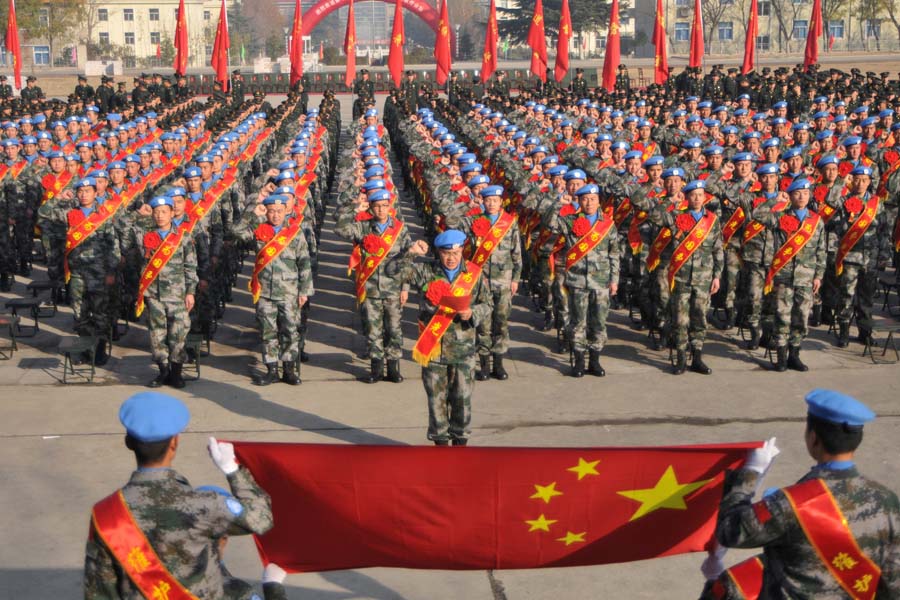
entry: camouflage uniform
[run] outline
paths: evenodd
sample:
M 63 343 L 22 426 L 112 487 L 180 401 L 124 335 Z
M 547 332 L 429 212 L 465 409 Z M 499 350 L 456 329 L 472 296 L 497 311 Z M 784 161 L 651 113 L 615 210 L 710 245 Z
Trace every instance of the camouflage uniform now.
M 9 169 L 18 168 L 22 169 L 18 176 L 14 177 L 11 171 L 2 179 L 0 204 L 5 206 L 15 221 L 14 230 L 14 251 L 9 258 L 14 261 L 18 256 L 20 272 L 24 275 L 29 274 L 32 257 L 32 244 L 34 236 L 35 212 L 38 206 L 42 188 L 34 169 L 29 166 L 22 168 L 28 162 L 21 159 L 15 163 L 8 160 L 4 162 Z
M 745 291 L 744 308 L 745 324 L 751 328 L 751 332 L 759 331 L 761 323 L 768 336 L 773 309 L 770 305 L 770 299 L 763 298 L 764 285 L 769 266 L 776 250 L 780 247 L 770 230 L 763 230 L 748 240 L 741 242 L 741 259 L 743 263 L 741 275 Z M 753 221 L 766 224 L 753 216 L 756 209 L 767 210 L 771 213 L 777 201 L 777 192 L 753 194 L 745 191 L 733 198 L 743 208 L 745 215 L 744 230 Z M 740 231 L 734 235 L 744 236 L 745 231 Z

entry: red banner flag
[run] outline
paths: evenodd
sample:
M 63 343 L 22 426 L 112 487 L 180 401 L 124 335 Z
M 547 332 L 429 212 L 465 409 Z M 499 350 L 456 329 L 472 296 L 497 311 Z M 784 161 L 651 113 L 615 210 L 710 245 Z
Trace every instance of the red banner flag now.
M 572 26 L 568 0 L 563 0 L 561 10 L 558 39 L 554 76 L 558 83 L 565 77 L 569 67 L 569 43 L 572 33 Z
M 440 18 L 435 42 L 434 55 L 436 62 L 436 72 L 435 77 L 436 83 L 440 86 L 444 85 L 449 75 L 451 68 L 451 52 L 449 18 L 448 11 L 447 0 L 442 0 L 440 14 Z
M 747 74 L 755 68 L 756 58 L 756 46 L 759 29 L 758 0 L 751 0 L 750 11 L 746 35 L 744 57 L 741 72 L 743 74 Z
M 542 82 L 546 82 L 547 59 L 547 53 L 542 0 L 537 0 L 529 30 L 527 41 L 532 51 L 530 69 L 533 74 L 540 78 Z
M 436 569 L 500 569 L 554 567 L 616 563 L 710 549 L 726 469 L 739 467 L 748 451 L 760 442 L 702 446 L 629 448 L 471 448 L 451 450 L 429 447 L 254 443 L 235 442 L 236 456 L 271 497 L 275 528 L 256 540 L 264 565 L 273 561 L 290 572 L 361 568 L 373 566 Z
M 354 4 L 353 0 L 351 0 L 349 4 L 348 16 L 344 44 L 343 48 L 346 56 L 345 85 L 349 88 L 351 87 L 355 76 L 356 50 L 356 42 L 355 23 Z
M 657 0 L 656 19 L 654 28 L 653 41 L 655 49 L 654 82 L 658 85 L 664 84 L 668 78 L 667 39 L 664 22 L 664 14 L 662 0 Z
M 482 81 L 486 83 L 491 76 L 497 69 L 497 54 L 499 51 L 499 34 L 498 30 L 495 0 L 491 0 L 490 3 L 488 23 L 487 22 L 484 47 L 482 59 L 481 76 Z
M 5 48 L 12 57 L 13 62 L 14 80 L 17 89 L 22 89 L 21 72 L 22 58 L 16 14 L 15 0 L 9 0 L 7 27 L 5 38 Z
M 618 0 L 612 0 L 612 4 L 610 14 L 610 23 L 607 37 L 601 86 L 609 92 L 613 92 L 615 88 L 616 71 L 621 59 L 620 50 L 620 28 L 619 5 Z
M 689 67 L 702 67 L 704 54 L 704 34 L 701 1 L 695 0 L 694 7 L 694 15 L 690 35 L 690 44 Z
M 212 66 L 216 73 L 216 80 L 221 83 L 223 91 L 228 91 L 229 85 L 228 65 L 230 42 L 226 7 L 225 0 L 222 0 L 221 5 L 219 19 L 213 49 L 211 60 Z
M 156 52 L 156 58 L 159 59 L 160 59 L 162 55 L 161 50 L 161 43 L 157 43 Z
M 291 33 L 290 44 L 290 60 L 291 64 L 290 75 L 290 86 L 294 86 L 302 78 L 303 72 L 303 50 L 302 27 L 302 11 L 301 0 L 296 0 L 295 5 L 295 9 Z
M 188 61 L 189 44 L 188 39 L 187 22 L 187 18 L 184 4 L 184 0 L 180 0 L 177 16 L 175 34 L 174 38 L 175 56 L 173 68 L 177 76 L 183 76 L 186 72 Z
M 404 55 L 405 35 L 404 24 L 401 5 L 399 1 L 395 6 L 388 63 L 390 74 L 395 86 L 399 88 L 401 84 L 404 70 Z
M 822 10 L 821 0 L 814 0 L 808 28 L 806 44 L 804 55 L 804 68 L 807 69 L 813 64 L 818 63 L 819 49 L 818 42 L 823 33 Z
M 834 35 L 830 33 L 829 35 L 828 44 L 828 48 L 830 52 L 833 48 L 835 41 L 835 37 Z

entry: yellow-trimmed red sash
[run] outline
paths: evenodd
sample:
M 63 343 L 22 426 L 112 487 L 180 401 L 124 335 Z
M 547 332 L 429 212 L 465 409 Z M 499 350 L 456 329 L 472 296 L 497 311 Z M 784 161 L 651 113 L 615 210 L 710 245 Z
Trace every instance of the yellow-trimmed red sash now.
M 808 540 L 830 573 L 852 599 L 869 600 L 875 598 L 882 570 L 860 548 L 848 525 L 845 517 L 827 485 L 821 479 L 815 478 L 783 489 Z
M 710 211 L 706 211 L 699 221 L 697 221 L 692 229 L 675 249 L 669 264 L 667 274 L 670 290 L 674 289 L 675 281 L 675 277 L 682 266 L 690 259 L 693 254 L 705 241 L 713 227 L 717 219 L 716 215 Z
M 366 299 L 365 285 L 367 281 L 378 268 L 387 256 L 401 233 L 403 223 L 394 218 L 392 226 L 387 227 L 381 235 L 371 234 L 378 238 L 380 246 L 374 253 L 366 252 L 365 260 L 362 260 L 362 248 L 359 243 L 354 247 L 354 251 L 359 251 L 359 262 L 356 269 L 356 294 L 358 306 L 362 304 Z
M 156 250 L 144 268 L 141 274 L 136 306 L 136 316 L 140 316 L 145 308 L 144 295 L 152 283 L 156 280 L 160 273 L 175 254 L 178 249 L 185 234 L 186 227 L 173 227 Z
M 888 181 L 891 176 L 900 169 L 900 153 L 894 150 L 890 150 L 885 153 L 883 158 L 886 164 L 891 165 L 880 176 L 880 183 L 875 193 L 883 200 L 888 198 L 887 185 Z
M 613 219 L 617 227 L 621 225 L 632 211 L 631 199 L 625 197 L 613 213 Z
M 121 490 L 96 503 L 92 511 L 92 524 L 95 531 L 129 578 L 142 594 L 149 599 L 184 600 L 196 600 L 197 597 L 192 594 L 171 574 L 162 562 L 137 524 L 126 503 Z
M 27 160 L 22 160 L 16 163 L 10 167 L 10 172 L 13 178 L 13 179 L 17 179 L 21 173 L 29 164 Z
M 817 208 L 816 212 L 821 216 L 826 224 L 827 224 L 837 211 L 834 208 L 827 204 L 826 199 L 831 189 L 824 184 L 820 184 L 813 192 L 813 197 L 816 202 Z
M 602 218 L 598 217 L 594 224 L 588 232 L 574 243 L 570 250 L 566 253 L 565 262 L 565 270 L 568 271 L 602 242 L 613 227 L 614 221 L 610 219 Z
M 113 204 L 109 201 L 100 205 L 87 217 L 75 226 L 68 228 L 67 233 L 66 246 L 64 254 L 64 274 L 66 283 L 70 282 L 71 274 L 68 262 L 68 257 L 71 252 L 85 241 L 89 237 L 98 230 L 110 219 L 114 216 L 119 204 Z
M 892 238 L 893 246 L 895 252 L 900 252 L 900 217 L 898 217 L 895 222 Z
M 773 282 L 775 277 L 805 246 L 813 236 L 822 218 L 816 212 L 810 212 L 797 231 L 789 235 L 786 241 L 776 253 L 767 275 L 764 288 L 764 294 L 770 293 L 773 288 Z
M 755 600 L 758 598 L 762 588 L 764 569 L 763 563 L 760 558 L 757 556 L 744 561 L 726 570 L 726 573 L 743 599 L 748 600 Z
M 497 220 L 482 240 L 472 256 L 472 262 L 476 264 L 479 268 L 483 268 L 493 252 L 500 244 L 503 238 L 517 222 L 516 217 L 506 211 L 501 211 Z
M 73 178 L 73 174 L 66 170 L 57 176 L 51 172 L 43 177 L 41 182 L 44 192 L 41 202 L 41 205 L 57 196 Z
M 743 238 L 743 243 L 747 243 L 754 238 L 765 229 L 764 225 L 758 221 L 752 219 L 747 225 L 744 231 Z M 787 209 L 789 202 L 788 200 L 781 200 L 783 201 L 776 202 L 771 209 L 772 212 L 781 212 Z
M 456 314 L 456 309 L 444 306 L 439 306 L 427 325 L 423 326 L 420 321 L 420 333 L 413 350 L 413 357 L 415 361 L 424 367 L 441 352 L 441 339 L 450 326 Z M 466 263 L 466 270 L 458 274 L 450 289 L 449 295 L 456 297 L 462 297 L 471 294 L 481 275 L 481 269 L 471 261 Z
M 843 263 L 846 256 L 864 235 L 874 221 L 877 214 L 879 199 L 878 195 L 873 195 L 866 203 L 865 207 L 854 222 L 843 236 L 839 245 L 835 259 L 835 267 L 837 275 L 841 275 L 843 270 Z
M 647 264 L 648 272 L 653 272 L 659 266 L 662 253 L 671 241 L 673 236 L 671 230 L 666 227 L 661 229 L 652 244 L 647 259 Z
M 218 181 L 204 193 L 199 202 L 193 205 L 192 213 L 189 216 L 192 221 L 200 221 L 209 213 L 219 200 L 225 190 L 224 178 Z
M 738 207 L 732 214 L 731 216 L 724 226 L 722 231 L 724 244 L 728 244 L 734 235 L 744 223 L 746 216 L 742 207 Z
M 649 215 L 648 211 L 638 210 L 634 215 L 628 229 L 627 238 L 633 255 L 639 254 L 643 248 L 643 240 L 640 234 L 640 227 L 647 219 Z
M 300 231 L 301 219 L 297 219 L 292 223 L 273 236 L 259 251 L 254 265 L 254 269 L 249 287 L 254 304 L 258 302 L 261 292 L 261 286 L 258 279 L 259 273 L 279 255 L 292 241 Z

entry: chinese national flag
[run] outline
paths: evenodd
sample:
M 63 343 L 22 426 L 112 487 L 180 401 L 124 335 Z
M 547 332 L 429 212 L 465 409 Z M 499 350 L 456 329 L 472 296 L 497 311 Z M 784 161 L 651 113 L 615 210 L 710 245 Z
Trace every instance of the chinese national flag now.
M 619 5 L 618 0 L 612 0 L 610 16 L 610 23 L 607 37 L 601 86 L 609 92 L 613 92 L 615 88 L 616 70 L 620 61 L 620 28 Z
M 821 0 L 814 0 L 812 10 L 808 31 L 804 56 L 804 68 L 808 68 L 809 66 L 818 62 L 819 49 L 818 44 L 819 37 L 823 36 L 822 8 Z
M 443 86 L 449 75 L 451 68 L 451 49 L 450 40 L 449 17 L 448 13 L 447 0 L 442 0 L 438 30 L 435 42 L 434 55 L 436 62 L 436 71 L 435 78 L 436 82 L 439 86 Z
M 388 64 L 390 73 L 395 86 L 400 87 L 402 80 L 404 68 L 404 56 L 403 52 L 405 41 L 404 23 L 402 13 L 401 4 L 399 1 L 395 6 L 395 10 L 391 38 L 391 42 L 388 60 Z
M 695 0 L 694 7 L 694 16 L 690 34 L 690 44 L 689 67 L 702 67 L 704 52 L 704 37 L 702 13 L 701 0 Z
M 17 89 L 22 89 L 21 74 L 21 69 L 22 59 L 16 13 L 15 0 L 9 0 L 7 28 L 5 38 L 5 48 L 13 59 L 14 81 Z
M 291 573 L 372 567 L 475 570 L 555 567 L 625 562 L 710 549 L 726 470 L 740 466 L 749 448 L 758 447 L 760 442 L 707 446 L 620 448 L 469 448 L 458 450 L 430 447 L 255 443 L 236 442 L 237 458 L 271 496 L 275 527 L 256 541 L 264 564 L 275 562 Z
M 664 84 L 668 78 L 667 39 L 663 18 L 664 16 L 662 0 L 657 0 L 656 19 L 654 28 L 653 41 L 655 49 L 654 82 L 658 85 Z
M 754 69 L 756 60 L 756 42 L 758 35 L 759 20 L 758 9 L 758 0 L 751 0 L 750 10 L 747 33 L 746 33 L 744 58 L 741 71 L 745 75 Z
M 216 73 L 216 80 L 222 84 L 222 90 L 227 91 L 229 87 L 228 64 L 230 43 L 228 27 L 227 14 L 225 0 L 222 0 L 218 24 L 212 52 L 212 66 Z
M 355 74 L 356 46 L 355 22 L 354 7 L 353 0 L 349 4 L 348 17 L 345 36 L 344 46 L 344 50 L 346 57 L 345 84 L 349 89 L 351 87 Z
M 158 43 L 156 49 L 156 58 L 159 59 L 160 59 L 162 55 L 161 52 L 161 43 Z
M 568 0 L 563 0 L 561 10 L 558 40 L 554 75 L 557 82 L 560 82 L 565 76 L 569 67 L 569 41 L 572 34 L 572 26 L 569 8 Z
M 303 50 L 302 27 L 302 11 L 301 0 L 296 0 L 294 16 L 291 33 L 290 44 L 290 60 L 291 64 L 290 75 L 290 86 L 294 86 L 302 78 L 303 72 Z
M 176 75 L 183 76 L 186 72 L 188 61 L 189 44 L 188 40 L 187 21 L 184 0 L 180 0 L 177 17 L 174 45 L 176 53 L 173 68 Z
M 491 0 L 490 4 L 488 21 L 486 30 L 481 72 L 482 81 L 487 81 L 496 70 L 497 66 L 497 54 L 499 50 L 499 37 L 496 12 L 495 0 Z
M 537 0 L 529 30 L 527 42 L 532 51 L 530 69 L 532 73 L 541 79 L 541 81 L 546 82 L 547 59 L 548 60 L 546 43 L 542 0 Z

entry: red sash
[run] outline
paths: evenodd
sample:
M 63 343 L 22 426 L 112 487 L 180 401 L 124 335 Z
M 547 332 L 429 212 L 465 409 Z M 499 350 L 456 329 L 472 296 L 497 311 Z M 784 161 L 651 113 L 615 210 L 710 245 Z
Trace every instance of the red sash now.
M 831 189 L 822 183 L 815 190 L 813 196 L 817 204 L 817 211 L 827 224 L 836 212 L 834 208 L 827 204 L 825 200 Z
M 199 202 L 194 205 L 190 217 L 192 221 L 198 221 L 205 217 L 220 199 L 227 186 L 224 177 L 207 190 Z
M 856 220 L 850 227 L 841 240 L 835 259 L 836 274 L 840 276 L 843 271 L 843 263 L 846 256 L 864 235 L 876 218 L 879 201 L 879 197 L 875 194 L 867 202 L 865 207 L 860 213 Z
M 758 598 L 762 588 L 764 568 L 761 559 L 757 556 L 742 562 L 726 570 L 726 573 L 740 594 L 740 598 L 747 600 L 755 600 Z
M 143 270 L 141 274 L 136 306 L 136 316 L 140 316 L 144 309 L 144 295 L 152 283 L 156 280 L 160 273 L 175 254 L 180 245 L 185 233 L 185 228 L 173 226 L 173 230 L 168 234 L 154 253 Z
M 68 283 L 71 277 L 71 273 L 69 269 L 68 258 L 69 254 L 89 237 L 103 226 L 107 221 L 113 217 L 120 204 L 116 204 L 111 209 L 107 207 L 112 201 L 100 205 L 87 217 L 82 220 L 76 225 L 69 227 L 67 233 L 66 246 L 64 254 L 64 270 L 65 282 Z M 81 212 L 80 207 L 72 210 Z
M 813 236 L 821 219 L 818 214 L 811 211 L 797 232 L 789 234 L 787 240 L 776 253 L 766 278 L 764 289 L 765 294 L 770 293 L 773 287 L 773 281 L 778 272 L 786 266 L 793 258 L 797 256 Z
M 64 170 L 61 174 L 57 175 L 50 173 L 43 177 L 41 183 L 44 190 L 41 205 L 54 198 L 72 180 L 73 176 L 69 171 Z
M 759 221 L 752 220 L 745 228 L 743 236 L 743 243 L 747 243 L 758 235 L 762 231 L 766 228 Z M 772 212 L 783 212 L 789 205 L 789 201 L 779 201 L 771 208 Z
M 420 321 L 420 334 L 413 350 L 413 357 L 415 361 L 424 367 L 440 353 L 441 349 L 440 342 L 453 320 L 457 311 L 447 306 L 439 306 L 427 325 L 423 326 Z M 455 297 L 463 297 L 471 294 L 481 275 L 481 269 L 471 261 L 466 264 L 466 271 L 459 274 L 450 289 L 449 295 Z
M 626 197 L 621 202 L 615 210 L 613 214 L 613 219 L 617 227 L 619 227 L 632 211 L 632 205 L 630 199 Z
M 887 150 L 884 155 L 884 162 L 890 166 L 880 175 L 880 183 L 876 192 L 876 193 L 882 200 L 886 199 L 888 195 L 886 187 L 889 179 L 892 175 L 900 169 L 900 152 L 893 150 Z
M 356 269 L 356 291 L 357 303 L 360 305 L 364 302 L 366 297 L 365 286 L 366 282 L 378 268 L 387 256 L 399 236 L 404 224 L 398 220 L 394 219 L 393 226 L 387 228 L 380 236 L 375 234 L 368 234 L 378 238 L 379 242 L 379 248 L 370 254 L 368 251 L 365 260 L 361 262 L 361 250 L 359 244 L 353 249 L 360 252 L 359 256 L 361 267 Z
M 92 513 L 93 528 L 132 582 L 147 599 L 183 600 L 197 600 L 195 596 L 182 585 L 166 568 L 135 521 L 120 490 L 94 505 Z
M 675 281 L 675 276 L 680 269 L 691 257 L 707 238 L 717 219 L 716 215 L 707 210 L 703 217 L 699 220 L 676 248 L 674 251 L 668 267 L 668 279 L 670 290 L 674 289 Z
M 567 272 L 578 262 L 588 254 L 603 241 L 609 232 L 613 227 L 614 221 L 609 219 L 602 219 L 598 217 L 594 224 L 587 233 L 574 243 L 573 247 L 566 253 L 565 269 Z
M 734 235 L 744 222 L 746 216 L 742 207 L 738 207 L 732 214 L 723 229 L 723 242 L 727 245 Z
M 894 250 L 896 252 L 900 252 L 900 217 L 898 217 L 895 222 L 892 239 Z
M 667 227 L 663 227 L 652 244 L 647 259 L 648 272 L 653 272 L 659 265 L 663 251 L 667 248 L 673 237 L 671 229 Z M 685 210 L 688 202 L 684 200 L 676 206 L 673 202 L 667 208 L 668 213 L 674 210 Z
M 482 240 L 473 255 L 472 260 L 480 269 L 486 264 L 494 250 L 499 246 L 502 239 L 516 223 L 516 218 L 511 214 L 501 210 L 499 218 Z
M 262 247 L 257 254 L 257 258 L 255 262 L 254 269 L 249 286 L 249 291 L 251 291 L 254 304 L 258 302 L 261 292 L 261 286 L 258 279 L 259 273 L 278 256 L 292 241 L 300 230 L 300 226 L 302 219 L 298 219 L 277 234 Z

